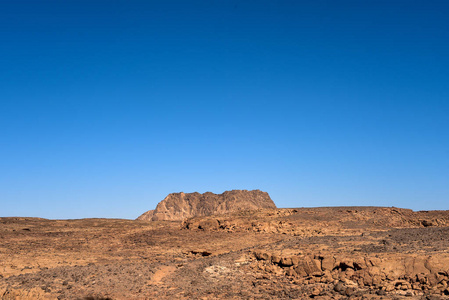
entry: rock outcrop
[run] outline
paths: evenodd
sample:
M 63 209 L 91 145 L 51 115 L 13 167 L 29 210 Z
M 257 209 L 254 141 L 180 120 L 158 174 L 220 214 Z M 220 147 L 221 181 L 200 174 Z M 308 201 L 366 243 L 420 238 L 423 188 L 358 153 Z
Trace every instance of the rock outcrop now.
M 354 254 L 336 255 L 307 255 L 299 254 L 291 256 L 278 253 L 269 253 L 259 250 L 252 252 L 257 260 L 253 268 L 270 273 L 284 274 L 302 285 L 312 285 L 316 291 L 311 293 L 312 297 L 327 293 L 333 284 L 334 297 L 336 292 L 345 297 L 368 294 L 369 289 L 379 295 L 393 294 L 400 296 L 412 297 L 427 294 L 435 294 L 444 295 L 444 298 L 433 296 L 420 299 L 448 299 L 449 293 L 449 255 L 445 253 L 438 253 L 438 255 L 407 254 L 391 253 L 387 255 Z M 331 299 L 341 299 L 333 297 Z M 394 297 L 393 299 L 403 299 Z
M 227 191 L 221 194 L 215 194 L 211 192 L 207 192 L 203 194 L 197 192 L 193 193 L 173 193 L 168 195 L 165 199 L 160 202 L 154 210 L 146 212 L 136 219 L 140 220 L 146 220 L 157 221 L 162 220 L 181 221 L 187 218 L 202 216 L 207 216 L 245 210 L 270 209 L 275 209 L 276 206 L 267 193 L 259 190 L 254 190 L 250 191 L 244 190 Z

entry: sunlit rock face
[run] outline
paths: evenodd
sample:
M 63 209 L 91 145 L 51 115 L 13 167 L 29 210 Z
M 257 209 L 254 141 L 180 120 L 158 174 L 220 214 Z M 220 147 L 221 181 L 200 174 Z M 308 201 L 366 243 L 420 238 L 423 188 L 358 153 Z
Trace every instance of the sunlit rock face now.
M 146 212 L 136 219 L 140 220 L 146 220 L 157 221 L 162 220 L 181 221 L 187 218 L 198 216 L 206 216 L 244 210 L 251 210 L 276 208 L 276 206 L 267 193 L 259 190 L 234 190 L 228 191 L 221 194 L 215 194 L 211 192 L 207 192 L 203 194 L 197 192 L 193 193 L 172 193 L 159 203 L 155 209 Z

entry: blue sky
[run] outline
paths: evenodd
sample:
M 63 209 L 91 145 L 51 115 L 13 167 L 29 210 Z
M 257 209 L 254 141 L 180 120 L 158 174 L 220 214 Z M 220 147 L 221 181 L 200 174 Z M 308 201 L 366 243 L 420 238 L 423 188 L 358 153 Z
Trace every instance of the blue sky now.
M 49 218 L 115 217 L 134 218 L 154 206 L 170 192 L 221 192 L 232 189 L 260 189 L 268 192 L 279 207 L 361 205 L 394 206 L 416 209 L 449 209 L 449 5 L 447 1 L 63 1 L 18 1 L 0 1 L 0 216 L 35 216 Z

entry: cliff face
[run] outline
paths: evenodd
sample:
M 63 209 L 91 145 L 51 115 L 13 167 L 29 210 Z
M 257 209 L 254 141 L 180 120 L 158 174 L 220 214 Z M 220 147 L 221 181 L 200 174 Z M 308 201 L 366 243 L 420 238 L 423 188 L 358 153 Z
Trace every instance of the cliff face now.
M 154 221 L 163 220 L 180 221 L 190 217 L 201 216 L 206 216 L 242 210 L 251 210 L 276 208 L 276 206 L 267 193 L 259 190 L 248 191 L 246 190 L 234 190 L 228 191 L 221 194 L 216 194 L 209 192 L 203 194 L 197 193 L 174 193 L 170 194 L 158 204 L 156 208 L 141 215 L 137 220 L 149 220 Z

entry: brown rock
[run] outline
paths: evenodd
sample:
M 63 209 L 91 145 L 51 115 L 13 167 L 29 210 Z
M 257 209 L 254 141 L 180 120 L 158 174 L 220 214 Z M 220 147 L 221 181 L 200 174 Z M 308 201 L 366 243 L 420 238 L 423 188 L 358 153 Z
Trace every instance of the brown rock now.
M 255 251 L 254 253 L 255 257 L 259 260 L 270 260 L 270 258 L 271 258 L 269 254 L 263 251 Z
M 316 296 L 320 295 L 321 291 L 322 290 L 318 288 L 314 288 L 312 291 L 311 295 Z
M 322 273 L 321 269 L 320 269 L 315 261 L 309 256 L 305 256 L 300 260 L 298 264 L 295 268 L 296 272 L 301 275 L 304 276 L 321 275 Z
M 353 264 L 354 269 L 357 270 L 365 269 L 367 266 L 365 259 L 362 257 L 358 257 L 354 259 Z
M 331 272 L 328 270 L 327 270 L 323 272 L 323 282 L 332 282 L 333 280 Z
M 334 291 L 335 291 L 342 294 L 345 292 L 346 288 L 342 282 L 337 283 L 334 287 Z
M 198 229 L 209 230 L 216 230 L 219 228 L 219 224 L 218 220 L 214 219 L 207 219 L 199 222 Z
M 427 269 L 433 274 L 443 273 L 448 274 L 449 270 L 449 257 L 442 257 L 430 256 L 425 262 L 424 264 Z
M 365 261 L 368 267 L 369 266 L 378 266 L 381 262 L 382 261 L 378 258 L 374 257 L 368 257 L 370 258 L 366 258 Z
M 345 289 L 344 294 L 349 297 L 350 296 L 354 295 L 356 291 L 354 287 L 349 287 Z
M 376 266 L 371 266 L 373 267 L 368 268 L 368 274 L 372 276 L 379 275 L 380 275 L 381 272 L 380 268 Z
M 302 265 L 297 265 L 299 266 L 295 266 L 294 270 L 295 270 L 298 275 L 298 276 L 303 277 L 304 277 L 308 276 L 307 272 L 305 270 Z
M 321 269 L 324 271 L 328 270 L 331 271 L 333 269 L 335 261 L 333 257 L 329 256 L 326 256 L 322 259 L 321 264 Z
M 272 255 L 271 259 L 272 263 L 279 264 L 281 259 L 281 257 L 277 255 Z
M 372 284 L 376 286 L 380 285 L 382 280 L 380 279 L 382 279 L 380 275 L 374 275 L 372 278 Z
M 231 191 L 227 191 L 221 194 L 216 194 L 209 192 L 203 194 L 197 193 L 174 193 L 170 194 L 163 200 L 159 203 L 154 211 L 148 211 L 136 219 L 140 220 L 149 220 L 153 221 L 164 220 L 178 221 L 197 216 L 206 216 L 242 210 L 273 209 L 277 208 L 267 193 L 257 190 L 250 191 L 244 190 L 235 190 Z
M 426 274 L 427 281 L 432 287 L 437 285 L 439 282 L 437 274 L 428 274 L 427 276 Z
M 417 274 L 427 274 L 430 272 L 425 266 L 426 260 L 425 258 L 417 257 L 408 257 L 404 259 L 405 270 L 405 274 L 409 277 L 413 277 Z
M 349 279 L 354 275 L 355 271 L 353 269 L 349 268 L 344 272 L 346 277 L 347 278 Z
M 291 257 L 292 265 L 298 265 L 300 260 L 301 259 L 297 256 L 293 256 Z
M 281 265 L 286 266 L 291 266 L 293 265 L 292 258 L 290 257 L 282 257 L 280 263 Z
M 435 222 L 433 222 L 429 220 L 422 220 L 421 223 L 424 227 L 428 227 L 436 225 L 433 223 Z

